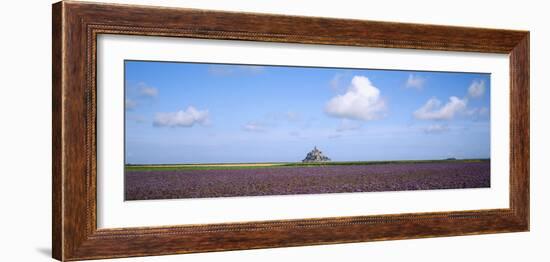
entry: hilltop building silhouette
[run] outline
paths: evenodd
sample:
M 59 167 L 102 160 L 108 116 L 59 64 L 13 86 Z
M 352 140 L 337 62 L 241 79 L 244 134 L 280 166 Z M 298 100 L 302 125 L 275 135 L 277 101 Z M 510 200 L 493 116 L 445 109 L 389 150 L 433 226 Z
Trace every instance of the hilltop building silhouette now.
M 313 150 L 308 153 L 305 158 L 301 161 L 305 163 L 310 162 L 324 162 L 331 161 L 331 159 L 326 156 L 315 146 Z

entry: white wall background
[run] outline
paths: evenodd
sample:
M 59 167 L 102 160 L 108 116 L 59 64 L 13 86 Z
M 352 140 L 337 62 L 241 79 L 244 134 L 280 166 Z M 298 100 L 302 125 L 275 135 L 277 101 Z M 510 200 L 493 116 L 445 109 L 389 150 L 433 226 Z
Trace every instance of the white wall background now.
M 207 0 L 199 1 L 169 0 L 157 1 L 135 0 L 103 1 L 108 2 L 147 4 L 226 10 L 394 21 L 531 30 L 531 40 L 531 233 L 520 233 L 394 241 L 241 251 L 127 259 L 123 261 L 271 261 L 283 261 L 293 259 L 324 261 L 344 260 L 356 261 L 368 259 L 374 261 L 549 261 L 550 255 L 545 250 L 550 242 L 550 189 L 550 171 L 545 162 L 550 146 L 548 117 L 544 112 L 550 112 L 550 105 L 544 100 L 550 98 L 550 89 L 545 79 L 550 68 L 550 28 L 545 25 L 548 21 L 545 1 L 526 0 L 518 2 L 466 0 L 449 2 L 432 0 L 400 1 L 395 0 L 373 1 L 353 1 L 279 0 L 251 1 L 241 0 L 223 1 Z M 2 86 L 0 94 L 0 160 L 1 165 L 0 198 L 1 204 L 0 227 L 1 261 L 48 261 L 51 253 L 51 101 L 51 1 L 7 1 L 0 8 L 0 28 L 3 36 L 0 42 L 0 82 Z

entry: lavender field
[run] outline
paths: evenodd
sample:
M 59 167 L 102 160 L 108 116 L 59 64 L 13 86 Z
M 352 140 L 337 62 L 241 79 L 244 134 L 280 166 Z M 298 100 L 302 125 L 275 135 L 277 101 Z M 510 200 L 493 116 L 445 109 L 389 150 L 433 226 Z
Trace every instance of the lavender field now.
M 490 160 L 480 160 L 478 161 L 445 161 L 423 162 L 397 162 L 362 164 L 297 165 L 263 165 L 221 166 L 209 168 L 192 166 L 183 168 L 166 166 L 154 167 L 136 167 L 126 168 L 125 177 L 125 199 L 130 200 L 225 197 L 304 194 L 389 191 L 447 189 L 470 188 L 479 188 L 490 187 Z

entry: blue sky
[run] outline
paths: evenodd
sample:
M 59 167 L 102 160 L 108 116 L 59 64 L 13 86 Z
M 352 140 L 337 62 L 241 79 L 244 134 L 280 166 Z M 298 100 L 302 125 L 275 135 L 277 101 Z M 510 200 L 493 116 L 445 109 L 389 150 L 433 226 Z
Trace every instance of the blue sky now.
M 462 158 L 490 158 L 490 74 L 383 70 L 206 64 L 136 61 L 125 61 L 125 152 L 126 163 L 138 164 L 155 163 L 287 162 L 301 161 L 315 145 L 334 161 L 351 161 Z

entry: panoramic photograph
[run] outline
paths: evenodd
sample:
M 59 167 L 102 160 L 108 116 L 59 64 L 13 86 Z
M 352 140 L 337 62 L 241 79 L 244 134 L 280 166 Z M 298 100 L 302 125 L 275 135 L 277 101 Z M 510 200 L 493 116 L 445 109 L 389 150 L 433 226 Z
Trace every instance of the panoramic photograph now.
M 491 187 L 490 174 L 490 74 L 476 73 L 344 68 L 198 63 L 126 60 L 124 82 L 125 128 L 124 199 L 131 200 L 205 198 L 365 192 L 486 188 Z

